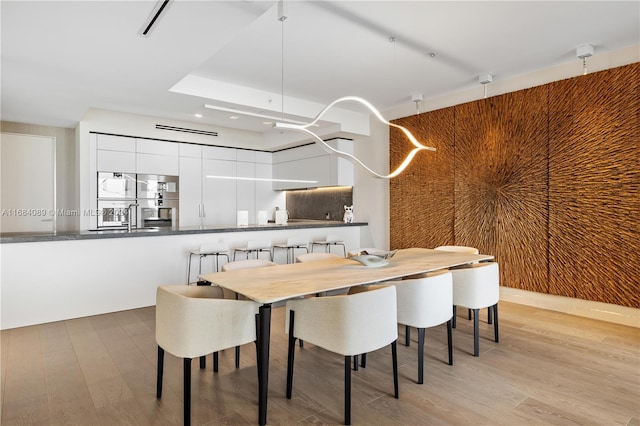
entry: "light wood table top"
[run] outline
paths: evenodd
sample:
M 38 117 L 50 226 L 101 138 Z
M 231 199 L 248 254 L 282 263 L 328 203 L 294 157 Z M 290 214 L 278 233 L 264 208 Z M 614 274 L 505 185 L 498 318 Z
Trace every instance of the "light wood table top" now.
M 400 249 L 384 266 L 368 267 L 348 258 L 339 258 L 310 262 L 205 274 L 201 278 L 260 303 L 267 304 L 302 296 L 351 287 L 357 285 L 375 283 L 448 268 L 480 261 L 494 260 L 492 255 L 479 255 L 420 248 Z

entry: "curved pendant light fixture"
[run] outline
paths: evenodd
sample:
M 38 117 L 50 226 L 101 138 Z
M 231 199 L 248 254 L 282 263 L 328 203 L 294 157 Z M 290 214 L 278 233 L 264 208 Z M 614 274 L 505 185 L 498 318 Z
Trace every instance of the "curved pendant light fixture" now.
M 391 123 L 385 119 L 382 115 L 371 103 L 364 99 L 356 96 L 347 96 L 335 100 L 322 110 L 310 123 L 304 124 L 294 124 L 282 122 L 276 122 L 274 127 L 278 129 L 298 131 L 309 135 L 326 151 L 330 153 L 346 159 L 362 167 L 369 173 L 377 178 L 388 179 L 394 178 L 404 171 L 411 162 L 417 153 L 423 150 L 430 151 L 437 151 L 432 147 L 426 146 L 419 142 L 409 130 L 402 126 Z M 328 144 L 308 128 L 315 126 L 325 113 L 335 105 L 347 101 L 355 101 L 365 106 L 376 116 L 378 120 L 387 125 L 400 129 L 416 148 L 412 149 L 402 163 L 390 174 L 386 174 L 377 173 L 356 157 L 349 153 L 335 149 Z

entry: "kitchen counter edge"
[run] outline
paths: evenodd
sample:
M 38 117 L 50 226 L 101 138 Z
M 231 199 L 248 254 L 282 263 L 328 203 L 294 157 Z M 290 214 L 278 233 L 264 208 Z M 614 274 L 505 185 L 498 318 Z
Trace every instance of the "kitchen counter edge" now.
M 148 237 L 161 236 L 216 233 L 256 231 L 267 231 L 283 229 L 289 230 L 294 229 L 323 228 L 357 226 L 368 226 L 367 222 L 346 223 L 338 221 L 299 221 L 282 225 L 269 224 L 265 225 L 231 226 L 207 227 L 187 227 L 167 229 L 137 230 L 130 232 L 125 230 L 81 231 L 65 231 L 53 233 L 38 233 L 32 232 L 0 234 L 0 244 L 59 241 L 67 241 L 97 239 L 122 238 Z

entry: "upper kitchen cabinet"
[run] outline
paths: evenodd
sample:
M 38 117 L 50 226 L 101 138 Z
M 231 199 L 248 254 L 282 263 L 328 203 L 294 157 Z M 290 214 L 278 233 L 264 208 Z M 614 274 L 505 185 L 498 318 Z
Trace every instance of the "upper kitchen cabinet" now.
M 99 134 L 96 137 L 96 163 L 97 171 L 136 173 L 136 138 Z
M 145 139 L 136 139 L 136 169 L 138 173 L 145 174 L 154 174 L 175 176 L 179 174 L 179 143 Z
M 287 190 L 331 186 L 353 186 L 353 166 L 349 161 L 328 153 L 316 143 L 307 145 L 283 150 L 273 153 L 273 176 L 276 180 L 273 184 L 273 190 Z M 347 153 L 353 153 L 352 141 L 341 139 L 335 139 L 327 142 L 334 148 Z

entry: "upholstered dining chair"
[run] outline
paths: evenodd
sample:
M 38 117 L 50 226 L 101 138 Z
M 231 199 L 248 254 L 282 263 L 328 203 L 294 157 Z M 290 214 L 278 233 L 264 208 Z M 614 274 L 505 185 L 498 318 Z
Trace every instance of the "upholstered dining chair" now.
M 163 372 L 165 351 L 177 357 L 183 358 L 184 425 L 189 425 L 191 421 L 191 364 L 192 358 L 205 356 L 209 353 L 256 341 L 256 327 L 259 304 L 252 301 L 241 301 L 224 299 L 220 288 L 207 286 L 177 286 L 158 286 L 156 294 L 156 341 L 158 346 L 157 377 L 157 386 L 156 395 L 159 400 L 162 396 Z
M 224 264 L 221 269 L 223 272 L 235 270 L 256 268 L 270 266 L 276 266 L 277 264 L 269 260 L 261 259 L 248 259 L 246 260 L 241 260 L 229 262 Z M 225 289 L 223 289 L 224 298 L 237 300 L 241 298 L 245 300 L 244 296 L 240 298 L 238 294 Z M 235 364 L 236 368 L 239 368 L 240 360 L 240 347 L 236 345 L 235 352 Z M 214 372 L 218 372 L 218 353 L 216 352 L 213 356 L 213 366 Z
M 434 248 L 436 250 L 452 252 L 456 252 L 472 254 L 479 254 L 479 250 L 477 248 L 468 246 L 448 245 L 439 246 Z M 470 308 L 468 311 L 468 319 L 471 320 L 472 318 L 472 313 Z M 453 322 L 453 328 L 457 327 L 456 326 L 456 316 L 454 313 Z M 491 316 L 489 312 L 488 316 L 489 323 L 491 323 Z
M 394 387 L 394 397 L 398 399 L 397 340 L 396 286 L 386 286 L 351 295 L 289 300 L 286 304 L 286 317 L 285 330 L 288 334 L 288 352 L 286 397 L 291 400 L 292 395 L 295 339 L 302 339 L 319 347 L 344 356 L 344 375 L 345 379 L 344 398 L 344 424 L 351 424 L 351 356 L 374 351 L 391 344 Z
M 417 384 L 423 384 L 424 346 L 425 329 L 447 323 L 448 357 L 449 366 L 453 364 L 452 328 L 453 307 L 452 272 L 445 271 L 428 275 L 422 278 L 386 282 L 386 284 L 395 284 L 397 292 L 397 307 L 398 323 L 404 325 L 408 331 L 410 327 L 418 328 L 418 373 Z M 410 345 L 410 336 L 408 332 L 404 335 L 406 347 Z
M 467 307 L 473 311 L 474 356 L 479 356 L 479 309 L 488 308 L 493 314 L 494 336 L 494 341 L 499 342 L 498 310 L 499 292 L 499 270 L 498 263 L 493 262 L 474 264 L 470 267 L 451 270 L 453 282 L 453 315 L 455 319 L 457 306 Z

